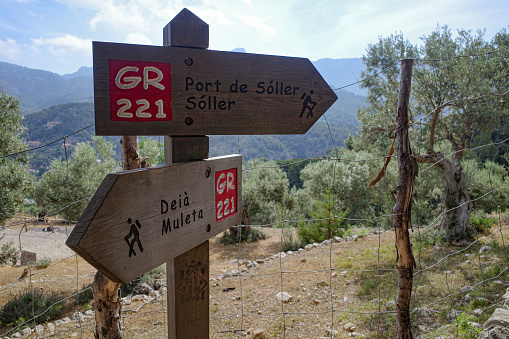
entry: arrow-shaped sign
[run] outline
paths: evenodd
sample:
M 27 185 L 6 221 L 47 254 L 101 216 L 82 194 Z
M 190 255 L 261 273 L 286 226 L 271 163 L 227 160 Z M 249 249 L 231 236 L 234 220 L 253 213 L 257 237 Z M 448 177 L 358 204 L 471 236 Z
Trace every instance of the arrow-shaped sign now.
M 239 224 L 241 219 L 241 173 L 242 156 L 234 155 L 187 163 L 180 163 L 151 168 L 126 171 L 107 175 L 74 228 L 66 243 L 72 249 L 113 281 L 126 283 L 135 278 L 200 244 L 232 226 Z
M 304 134 L 338 98 L 308 59 L 173 47 L 148 46 L 112 43 L 93 42 L 96 129 L 96 135 L 184 135 L 281 134 Z

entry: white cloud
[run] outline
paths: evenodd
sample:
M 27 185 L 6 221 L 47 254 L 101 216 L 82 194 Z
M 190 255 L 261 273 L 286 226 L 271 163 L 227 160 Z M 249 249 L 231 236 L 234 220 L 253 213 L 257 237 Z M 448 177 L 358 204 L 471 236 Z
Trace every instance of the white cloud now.
M 268 25 L 265 21 L 270 20 L 267 18 L 262 18 L 249 15 L 244 13 L 236 12 L 236 17 L 246 24 L 256 29 L 259 33 L 261 37 L 267 40 L 272 40 L 270 39 L 276 38 L 277 33 L 277 29 Z
M 0 55 L 2 55 L 11 59 L 15 59 L 18 55 L 19 51 L 19 47 L 14 39 L 8 38 L 7 37 L 5 41 L 1 40 L 0 41 Z
M 126 38 L 124 40 L 125 43 L 136 44 L 149 45 L 153 45 L 152 41 L 145 35 L 140 33 L 134 33 L 132 34 L 128 34 Z
M 92 56 L 92 43 L 90 39 L 84 39 L 68 34 L 59 37 L 51 38 L 41 38 L 31 39 L 33 43 L 33 48 L 46 48 L 53 54 L 59 56 L 76 54 L 80 54 L 88 56 Z

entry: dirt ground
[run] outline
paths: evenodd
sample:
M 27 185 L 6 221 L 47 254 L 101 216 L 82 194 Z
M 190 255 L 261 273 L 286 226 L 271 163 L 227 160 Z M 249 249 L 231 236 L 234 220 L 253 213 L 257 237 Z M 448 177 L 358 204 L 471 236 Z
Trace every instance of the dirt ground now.
M 262 333 L 256 338 L 314 338 L 329 337 L 330 329 L 334 330 L 333 338 L 346 338 L 354 335 L 358 337 L 383 337 L 384 329 L 369 320 L 377 312 L 395 312 L 394 294 L 389 293 L 386 298 L 378 301 L 375 294 L 364 293 L 367 284 L 359 282 L 367 273 L 360 273 L 360 258 L 369 262 L 370 267 L 388 269 L 373 279 L 398 280 L 394 268 L 394 232 L 388 232 L 360 237 L 354 241 L 335 242 L 293 254 L 270 258 L 281 251 L 282 229 L 262 229 L 269 236 L 264 240 L 248 244 L 223 246 L 219 242 L 220 235 L 210 240 L 210 338 L 252 338 L 254 333 Z M 28 277 L 19 279 L 27 266 L 0 266 L 0 306 L 20 292 L 32 289 L 60 292 L 63 297 L 70 296 L 92 281 L 96 270 L 79 257 L 73 255 L 63 244 L 70 230 L 60 227 L 55 233 L 43 232 L 43 225 L 31 225 L 27 231 L 14 228 L 0 231 L 0 237 L 5 234 L 2 244 L 9 238 L 18 246 L 21 238 L 22 249 L 40 253 L 39 247 L 50 248 L 50 253 L 45 256 L 51 259 L 51 266 L 45 269 L 37 269 L 32 265 Z M 125 338 L 167 338 L 166 294 L 148 303 L 138 302 L 123 306 L 122 323 Z M 94 317 L 87 317 L 80 322 L 74 321 L 58 326 L 52 338 L 93 338 Z M 234 259 L 247 260 L 265 259 L 255 267 L 248 267 Z M 283 291 L 294 297 L 288 303 L 276 300 L 276 294 Z M 79 309 L 71 301 L 65 310 L 68 318 Z M 241 271 L 241 275 L 228 277 L 223 276 L 235 270 Z M 81 305 L 79 310 L 83 312 L 90 309 L 90 305 Z M 46 334 L 33 333 L 31 337 L 44 338 Z M 6 328 L 1 328 L 0 337 L 6 336 Z

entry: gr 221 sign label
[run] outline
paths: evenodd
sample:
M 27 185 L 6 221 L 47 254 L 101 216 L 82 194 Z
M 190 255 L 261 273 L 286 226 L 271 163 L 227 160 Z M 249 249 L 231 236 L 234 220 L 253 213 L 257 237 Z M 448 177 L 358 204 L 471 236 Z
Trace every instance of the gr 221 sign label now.
M 216 217 L 216 222 L 218 222 L 237 213 L 237 168 L 231 168 L 231 169 L 220 171 L 215 173 L 215 195 Z
M 172 92 L 171 83 L 171 66 L 169 63 L 117 60 L 109 60 L 109 73 L 110 107 L 111 121 L 118 121 L 144 122 L 151 121 L 172 121 L 172 113 L 171 96 Z

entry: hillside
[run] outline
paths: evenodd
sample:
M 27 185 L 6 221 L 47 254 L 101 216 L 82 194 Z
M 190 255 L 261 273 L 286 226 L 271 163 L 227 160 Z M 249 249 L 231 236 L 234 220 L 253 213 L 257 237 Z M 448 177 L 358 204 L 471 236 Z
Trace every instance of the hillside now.
M 62 76 L 51 72 L 23 67 L 5 62 L 0 62 L 0 86 L 8 93 L 21 99 L 21 106 L 23 114 L 33 113 L 56 105 L 73 102 L 93 102 L 93 68 L 83 66 L 76 72 Z M 360 59 L 322 59 L 312 62 L 330 86 L 334 88 L 351 84 L 357 81 L 364 67 Z M 346 87 L 345 90 L 358 95 L 365 95 L 365 91 L 356 86 Z M 242 48 L 234 51 L 242 52 Z
M 47 71 L 32 69 L 4 62 L 0 62 L 0 86 L 3 90 L 11 95 L 21 99 L 21 108 L 24 115 L 41 110 L 55 105 L 72 102 L 93 102 L 93 81 L 91 76 L 74 76 L 66 77 Z
M 269 159 L 281 159 L 302 158 L 322 156 L 326 149 L 333 147 L 330 132 L 323 117 L 304 135 L 272 135 L 234 136 L 210 136 L 210 156 L 215 156 L 241 152 L 246 160 L 253 158 L 265 157 Z M 94 124 L 93 103 L 70 103 L 58 105 L 25 116 L 24 122 L 28 130 L 27 141 L 31 147 L 37 147 L 56 140 L 87 126 Z M 325 114 L 329 123 L 334 142 L 338 147 L 343 145 L 343 141 L 349 134 L 354 133 L 358 124 L 356 118 L 356 108 L 363 104 L 364 98 L 345 91 L 337 91 L 339 99 Z M 54 157 L 66 157 L 62 147 L 63 141 L 52 146 L 33 153 L 32 158 L 33 169 L 40 173 L 45 171 Z M 66 146 L 71 153 L 77 143 L 90 140 L 90 136 L 94 134 L 96 130 L 92 127 L 72 136 L 66 140 Z M 107 137 L 117 143 L 119 137 Z M 117 154 L 121 147 L 116 147 Z

